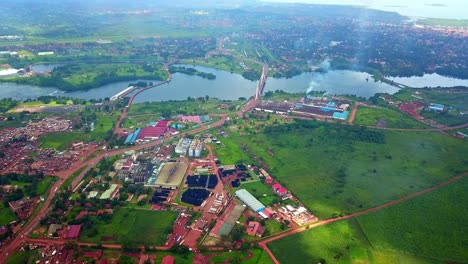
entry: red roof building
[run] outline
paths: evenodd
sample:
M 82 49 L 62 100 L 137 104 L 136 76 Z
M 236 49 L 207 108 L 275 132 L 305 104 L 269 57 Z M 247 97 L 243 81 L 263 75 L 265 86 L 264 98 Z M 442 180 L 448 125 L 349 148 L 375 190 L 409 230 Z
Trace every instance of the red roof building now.
M 272 189 L 273 187 L 273 190 L 277 191 L 275 190 L 282 188 L 284 188 L 278 183 L 274 184 L 273 183 Z
M 87 258 L 97 259 L 101 258 L 102 254 L 102 250 L 100 249 L 94 252 L 88 251 L 84 252 L 83 256 Z
M 266 178 L 265 182 L 268 184 L 271 184 L 273 181 L 273 179 L 271 178 Z
M 167 128 L 165 127 L 154 127 L 148 126 L 143 128 L 142 128 L 139 134 L 138 135 L 137 140 L 141 140 L 156 139 L 161 137 L 164 136 L 167 130 Z
M 175 260 L 173 256 L 169 255 L 167 256 L 165 256 L 162 260 L 161 264 L 174 264 L 175 262 Z
M 80 233 L 81 225 L 70 225 L 69 228 L 67 235 L 67 238 L 70 239 L 76 239 L 78 238 Z
M 278 194 L 282 195 L 286 195 L 288 191 L 286 190 L 288 189 L 286 189 L 282 187 L 283 188 L 279 188 L 277 191 Z
M 170 121 L 168 120 L 161 120 L 157 122 L 156 127 L 167 127 Z

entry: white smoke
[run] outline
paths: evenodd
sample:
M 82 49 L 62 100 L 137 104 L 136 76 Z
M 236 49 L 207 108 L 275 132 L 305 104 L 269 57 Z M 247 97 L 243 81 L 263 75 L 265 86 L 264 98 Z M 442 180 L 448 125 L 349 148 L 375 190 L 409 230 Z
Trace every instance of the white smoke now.
M 322 74 L 327 72 L 331 69 L 331 65 L 329 61 L 330 60 L 324 60 L 324 61 L 320 63 L 320 72 L 314 73 L 313 74 L 312 80 L 310 81 L 309 86 L 306 92 L 309 93 L 313 91 L 320 91 L 320 85 L 323 81 L 324 79 L 324 75 Z

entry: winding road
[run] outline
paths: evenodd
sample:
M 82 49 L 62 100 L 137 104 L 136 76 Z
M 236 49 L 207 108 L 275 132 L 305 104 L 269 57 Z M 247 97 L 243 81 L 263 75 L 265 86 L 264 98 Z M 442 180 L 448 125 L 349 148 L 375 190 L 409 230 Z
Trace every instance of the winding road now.
M 454 182 L 459 180 L 468 175 L 468 171 L 461 174 L 441 183 L 434 186 L 408 195 L 398 199 L 375 207 L 358 212 L 347 215 L 341 217 L 333 218 L 325 220 L 309 225 L 294 229 L 288 232 L 280 234 L 276 236 L 271 237 L 259 242 L 259 246 L 266 251 L 275 264 L 280 264 L 280 263 L 273 254 L 270 250 L 267 245 L 269 243 L 285 237 L 311 229 L 321 226 L 348 219 L 352 218 L 366 214 L 380 210 L 385 208 L 405 201 L 429 192 L 440 188 Z

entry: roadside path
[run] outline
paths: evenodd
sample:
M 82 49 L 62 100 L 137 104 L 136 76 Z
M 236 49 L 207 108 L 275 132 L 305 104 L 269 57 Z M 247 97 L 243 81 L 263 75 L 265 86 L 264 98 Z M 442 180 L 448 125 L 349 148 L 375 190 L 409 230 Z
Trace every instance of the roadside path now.
M 468 175 L 468 171 L 461 174 L 441 183 L 434 186 L 411 194 L 398 199 L 375 207 L 362 211 L 354 213 L 344 216 L 325 220 L 309 225 L 294 229 L 288 232 L 280 234 L 276 236 L 268 238 L 260 242 L 259 241 L 259 246 L 266 251 L 275 264 L 280 264 L 280 263 L 273 254 L 270 250 L 267 245 L 269 243 L 285 237 L 311 229 L 321 226 L 340 221 L 345 220 L 380 210 L 387 207 L 394 205 L 421 195 L 426 193 L 440 188 L 444 186 L 459 180 Z

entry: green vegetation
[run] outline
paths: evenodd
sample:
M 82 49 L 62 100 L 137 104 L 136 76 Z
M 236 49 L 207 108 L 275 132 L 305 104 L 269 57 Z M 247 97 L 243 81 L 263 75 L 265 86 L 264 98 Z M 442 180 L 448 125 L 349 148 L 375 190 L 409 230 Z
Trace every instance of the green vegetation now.
M 190 100 L 182 101 L 153 102 L 148 102 L 137 104 L 133 104 L 128 111 L 128 116 L 137 115 L 158 115 L 164 118 L 173 117 L 177 115 L 177 114 L 190 115 L 221 113 L 225 113 L 234 110 L 237 106 L 243 103 L 239 101 L 223 101 L 211 98 L 211 100 L 207 94 L 207 96 L 194 99 L 195 98 L 190 98 Z M 229 108 L 223 109 L 218 109 L 220 104 L 227 104 Z
M 84 166 L 82 167 L 76 171 L 69 177 L 64 181 L 60 188 L 60 190 L 66 190 L 71 184 L 75 178 L 79 175 L 85 170 L 87 166 Z
M 271 187 L 262 182 L 258 181 L 256 182 L 248 183 L 244 183 L 239 186 L 239 189 L 245 189 L 248 191 L 256 198 L 266 206 L 271 205 L 280 201 L 279 197 L 273 193 Z
M 181 73 L 189 75 L 193 75 L 208 79 L 209 80 L 214 80 L 216 79 L 216 75 L 209 73 L 201 72 L 194 68 L 190 68 L 174 66 L 170 66 L 169 69 L 169 70 L 172 74 L 175 73 Z
M 466 250 L 464 233 L 468 232 L 464 219 L 468 212 L 465 205 L 468 201 L 468 195 L 465 195 L 465 191 L 468 186 L 468 180 L 466 177 L 458 181 L 433 191 L 381 210 L 357 217 L 357 221 L 353 219 L 322 226 L 272 242 L 268 245 L 277 258 L 283 263 L 293 263 L 297 260 L 310 259 L 315 261 L 326 260 L 321 263 L 425 263 L 464 262 L 468 257 Z
M 87 242 L 104 243 L 121 243 L 132 246 L 145 244 L 152 245 L 162 245 L 167 239 L 167 235 L 172 229 L 172 225 L 177 216 L 177 212 L 167 211 L 155 211 L 119 208 L 114 210 L 114 213 L 110 221 L 96 219 L 91 227 L 85 228 L 80 237 L 80 241 Z
M 36 189 L 36 193 L 37 195 L 41 195 L 45 193 L 50 187 L 58 178 L 57 177 L 53 177 L 49 176 L 50 177 L 45 177 L 42 181 L 38 183 Z
M 38 258 L 39 260 L 39 255 L 37 251 L 24 251 L 22 252 L 13 252 L 11 256 L 8 259 L 6 263 L 9 264 L 16 264 L 20 263 L 25 264 L 31 264 L 35 263 Z
M 448 126 L 454 126 L 461 125 L 467 123 L 468 123 L 468 115 L 461 115 L 455 110 L 450 110 L 446 112 L 442 112 L 442 113 L 430 111 L 423 110 L 422 112 L 421 110 L 421 115 L 425 118 L 431 119 L 441 124 Z
M 145 78 L 157 80 L 163 80 L 167 78 L 167 74 L 163 69 L 162 65 L 159 64 L 147 63 L 141 66 L 127 63 L 101 64 L 95 63 L 74 63 L 56 67 L 49 75 L 26 77 L 18 77 L 3 79 L 6 81 L 10 81 L 18 83 L 24 83 L 33 85 L 57 87 L 62 90 L 81 90 L 95 88 L 113 82 L 135 80 L 139 78 Z
M 227 141 L 231 143 L 224 153 L 215 150 L 224 165 L 223 157 L 227 158 L 231 155 L 239 155 L 239 144 L 245 144 L 261 162 L 265 163 L 270 174 L 295 195 L 320 219 L 334 217 L 372 207 L 434 185 L 467 170 L 468 163 L 466 155 L 461 154 L 468 152 L 468 145 L 460 144 L 459 140 L 447 137 L 439 133 L 423 132 L 408 133 L 377 130 L 308 121 L 296 121 L 296 123 L 266 128 L 263 133 L 252 134 L 245 136 L 233 136 Z M 276 155 L 271 156 L 268 150 Z M 231 163 L 240 158 L 236 157 Z
M 0 100 L 0 113 L 5 112 L 6 112 L 11 109 L 17 106 L 18 104 L 18 102 L 10 98 L 4 98 Z
M 229 165 L 243 163 L 249 164 L 249 162 L 252 159 L 245 153 L 237 142 L 231 138 L 218 138 L 223 143 L 212 147 L 215 155 L 219 158 L 221 164 L 225 165 Z
M 401 263 L 438 263 L 427 259 L 406 255 L 398 252 L 380 251 L 372 248 L 355 220 L 347 220 L 338 222 L 308 230 L 297 234 L 286 237 L 268 244 L 272 252 L 281 263 L 302 263 L 305 259 L 310 260 L 310 263 L 378 263 L 394 264 Z
M 15 215 L 11 210 L 9 207 L 5 207 L 4 203 L 0 203 L 0 226 L 6 225 L 13 221 L 17 219 Z
M 393 109 L 387 108 L 371 108 L 360 106 L 358 109 L 354 123 L 354 124 L 358 125 L 371 126 L 379 126 L 393 128 L 426 128 L 426 125 L 405 114 Z
M 253 253 L 253 257 L 251 259 L 245 260 L 242 261 L 243 264 L 271 264 L 273 263 L 268 254 L 263 250 L 259 248 L 250 248 L 252 249 L 248 249 Z
M 366 236 L 374 248 L 383 251 L 393 251 L 453 262 L 465 262 L 468 258 L 468 253 L 466 249 L 466 236 L 468 228 L 464 219 L 468 214 L 468 208 L 464 205 L 468 204 L 468 196 L 465 191 L 468 187 L 468 177 L 441 188 L 401 203 L 370 214 L 364 215 L 357 218 Z
M 436 25 L 441 26 L 460 27 L 468 27 L 468 19 L 453 19 L 435 18 L 424 18 L 426 19 L 422 19 L 418 20 L 418 23 L 425 25 Z

